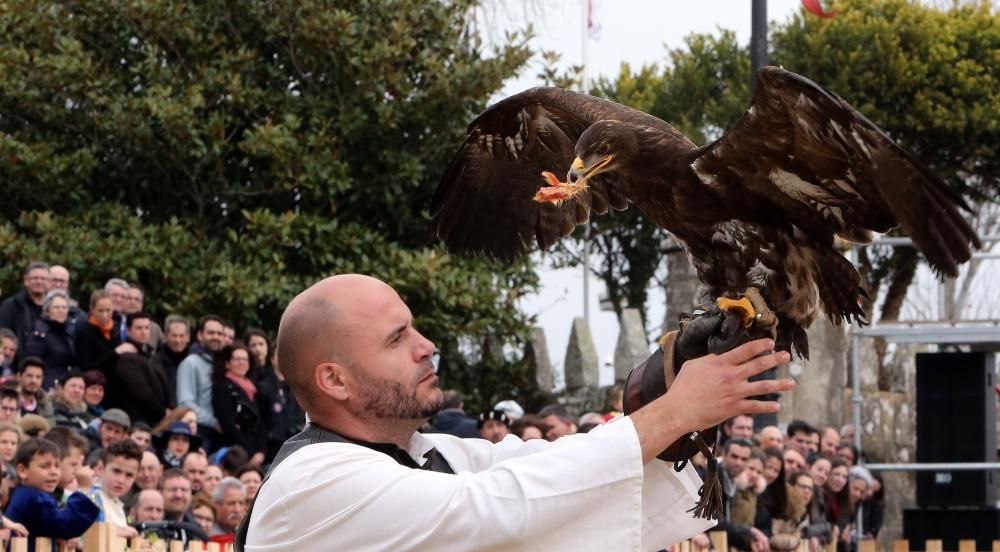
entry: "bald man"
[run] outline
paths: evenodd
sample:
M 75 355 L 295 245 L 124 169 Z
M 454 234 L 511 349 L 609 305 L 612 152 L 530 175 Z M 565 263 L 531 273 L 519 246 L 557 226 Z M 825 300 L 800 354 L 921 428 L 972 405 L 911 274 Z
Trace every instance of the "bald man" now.
M 762 448 L 775 447 L 782 449 L 784 448 L 784 435 L 780 429 L 776 426 L 770 425 L 761 429 L 759 434 L 760 442 Z
M 445 434 L 420 434 L 415 431 L 441 406 L 442 394 L 431 358 L 436 347 L 414 328 L 412 314 L 390 285 L 362 275 L 341 275 L 322 280 L 293 299 L 281 317 L 277 346 L 279 365 L 311 420 L 311 426 L 285 443 L 237 533 L 237 550 L 327 549 L 516 550 L 575 549 L 598 550 L 658 550 L 710 528 L 714 522 L 691 517 L 701 481 L 690 465 L 678 473 L 655 456 L 688 432 L 715 425 L 739 413 L 772 413 L 778 404 L 745 398 L 790 389 L 792 380 L 747 382 L 747 378 L 787 360 L 787 353 L 769 353 L 774 343 L 761 339 L 724 354 L 686 362 L 667 393 L 632 414 L 584 433 L 553 441 L 535 440 L 523 442 L 512 435 L 496 444 L 480 439 L 461 439 Z

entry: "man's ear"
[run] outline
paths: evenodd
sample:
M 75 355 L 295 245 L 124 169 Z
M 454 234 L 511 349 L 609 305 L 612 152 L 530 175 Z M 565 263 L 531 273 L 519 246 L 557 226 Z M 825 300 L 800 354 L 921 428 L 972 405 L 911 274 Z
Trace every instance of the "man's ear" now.
M 320 392 L 337 400 L 347 400 L 351 393 L 350 379 L 348 375 L 346 366 L 335 362 L 325 362 L 316 366 L 314 373 L 314 383 Z

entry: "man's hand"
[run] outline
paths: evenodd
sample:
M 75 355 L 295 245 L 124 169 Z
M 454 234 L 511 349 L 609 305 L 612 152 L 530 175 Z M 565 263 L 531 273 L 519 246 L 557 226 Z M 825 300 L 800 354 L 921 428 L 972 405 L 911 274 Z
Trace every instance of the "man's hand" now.
M 135 528 L 130 526 L 124 527 L 116 527 L 116 532 L 117 536 L 124 538 L 133 538 L 138 536 L 138 532 Z
M 685 362 L 665 398 L 669 398 L 675 411 L 689 432 L 719 424 L 726 419 L 739 414 L 761 414 L 778 412 L 778 402 L 751 400 L 746 397 L 785 391 L 795 386 L 792 379 L 749 382 L 748 378 L 791 360 L 787 351 L 772 352 L 774 343 L 768 338 L 747 343 L 720 355 L 709 355 Z
M 691 541 L 696 551 L 697 550 L 706 550 L 710 548 L 711 542 L 708 536 L 704 533 L 700 533 L 692 537 Z
M 749 474 L 748 470 L 744 470 L 734 478 L 734 482 L 739 490 L 743 490 L 747 489 L 750 485 Z
M 90 489 L 93 484 L 94 474 L 93 469 L 85 465 L 81 465 L 75 472 L 75 479 L 77 483 L 77 488 L 85 490 Z
M 751 547 L 753 552 L 768 552 L 769 548 L 769 539 L 765 534 L 755 527 L 751 527 L 752 543 Z
M 748 397 L 790 390 L 796 384 L 790 379 L 749 382 L 748 378 L 789 360 L 788 352 L 772 353 L 773 341 L 768 338 L 747 343 L 721 355 L 710 354 L 685 363 L 667 393 L 630 415 L 640 439 L 644 462 L 648 462 L 669 445 L 687 433 L 714 426 L 737 414 L 753 414 L 778 412 L 778 402 L 753 400 Z
M 120 344 L 115 348 L 115 352 L 118 354 L 134 353 L 138 352 L 137 348 L 131 343 L 126 342 Z

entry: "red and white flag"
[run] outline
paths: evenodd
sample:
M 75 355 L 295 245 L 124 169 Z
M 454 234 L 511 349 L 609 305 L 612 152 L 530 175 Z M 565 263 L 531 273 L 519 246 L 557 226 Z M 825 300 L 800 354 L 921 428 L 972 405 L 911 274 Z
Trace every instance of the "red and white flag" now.
M 836 15 L 836 11 L 825 11 L 820 1 L 821 0 L 801 0 L 803 7 L 808 11 L 822 18 L 831 18 Z
M 596 15 L 599 10 L 599 0 L 585 0 L 586 4 L 587 32 L 590 39 L 595 41 L 599 41 L 601 36 L 601 25 L 597 21 Z

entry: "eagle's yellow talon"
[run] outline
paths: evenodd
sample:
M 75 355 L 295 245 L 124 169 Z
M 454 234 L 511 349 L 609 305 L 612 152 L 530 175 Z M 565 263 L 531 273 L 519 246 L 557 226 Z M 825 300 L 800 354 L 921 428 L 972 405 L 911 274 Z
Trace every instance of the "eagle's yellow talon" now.
M 738 299 L 730 299 L 723 297 L 717 298 L 717 304 L 720 309 L 724 311 L 736 312 L 740 314 L 743 320 L 744 327 L 748 328 L 752 325 L 756 312 L 751 302 L 747 297 L 743 296 Z

